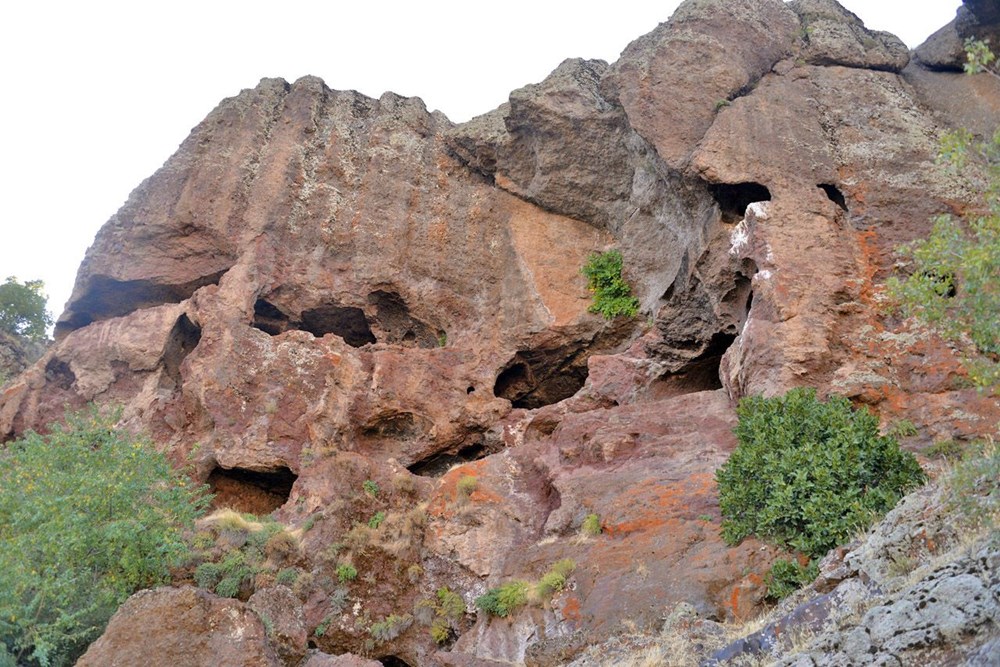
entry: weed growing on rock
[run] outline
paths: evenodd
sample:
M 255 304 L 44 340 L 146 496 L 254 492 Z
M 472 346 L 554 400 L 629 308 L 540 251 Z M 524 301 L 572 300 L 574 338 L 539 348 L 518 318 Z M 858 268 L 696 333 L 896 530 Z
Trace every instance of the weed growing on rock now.
M 914 436 L 918 434 L 918 429 L 910 420 L 902 419 L 894 422 L 887 430 L 886 435 L 896 439 L 899 439 Z
M 362 487 L 365 493 L 369 495 L 374 498 L 378 497 L 379 491 L 379 487 L 377 483 L 372 480 L 368 479 L 363 482 Z
M 384 511 L 378 511 L 369 519 L 368 523 L 368 527 L 376 531 L 385 519 L 386 515 Z
M 482 596 L 478 597 L 475 601 L 477 607 L 488 614 L 506 618 L 528 601 L 529 583 L 519 580 L 514 580 L 492 589 Z
M 789 595 L 801 587 L 813 581 L 818 575 L 818 563 L 814 560 L 804 566 L 797 561 L 780 559 L 774 562 L 765 580 L 769 597 L 779 600 Z
M 478 486 L 478 482 L 477 478 L 471 475 L 465 475 L 460 478 L 456 484 L 456 489 L 460 497 L 469 498 Z
M 600 516 L 594 512 L 586 516 L 581 526 L 581 531 L 584 535 L 595 536 L 602 534 L 602 528 Z
M 376 622 L 371 625 L 369 629 L 369 633 L 376 642 L 383 642 L 390 641 L 398 637 L 412 625 L 413 621 L 413 617 L 408 614 L 402 615 L 393 614 L 380 621 Z
M 620 316 L 633 317 L 639 312 L 639 300 L 633 296 L 631 288 L 622 276 L 623 260 L 620 251 L 612 250 L 607 252 L 591 254 L 581 271 L 588 281 L 588 288 L 593 296 L 593 302 L 588 310 L 593 313 L 597 313 L 610 320 Z
M 355 580 L 359 574 L 356 569 L 352 564 L 342 563 L 336 568 L 336 572 L 339 582 L 343 583 Z

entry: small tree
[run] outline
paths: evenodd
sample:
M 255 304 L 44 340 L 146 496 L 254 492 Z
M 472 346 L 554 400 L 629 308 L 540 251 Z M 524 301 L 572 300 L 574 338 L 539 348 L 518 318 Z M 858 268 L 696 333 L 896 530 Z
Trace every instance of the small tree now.
M 52 324 L 52 318 L 46 310 L 46 297 L 43 292 L 44 285 L 41 280 L 30 280 L 22 283 L 12 276 L 0 285 L 0 330 L 34 340 L 45 339 L 47 327 Z
M 899 252 L 910 261 L 910 274 L 906 278 L 894 277 L 888 282 L 889 294 L 904 314 L 922 320 L 947 339 L 972 350 L 965 360 L 970 379 L 979 387 L 992 387 L 1000 383 L 1000 127 L 988 140 L 978 140 L 966 129 L 945 134 L 940 159 L 982 192 L 983 204 L 978 211 L 964 219 L 957 219 L 950 215 L 937 216 L 930 237 L 900 248 Z M 995 76 L 995 57 L 984 41 L 968 41 L 966 47 L 968 58 L 966 71 L 970 73 L 987 72 Z
M 104 417 L 93 409 L 67 418 L 67 426 L 54 426 L 48 436 L 31 433 L 0 450 L 0 663 L 13 655 L 17 665 L 61 666 L 71 664 L 102 631 L 113 612 L 132 592 L 169 581 L 169 569 L 189 553 L 182 534 L 204 510 L 208 500 L 203 490 L 181 475 L 146 441 L 114 428 L 115 417 Z

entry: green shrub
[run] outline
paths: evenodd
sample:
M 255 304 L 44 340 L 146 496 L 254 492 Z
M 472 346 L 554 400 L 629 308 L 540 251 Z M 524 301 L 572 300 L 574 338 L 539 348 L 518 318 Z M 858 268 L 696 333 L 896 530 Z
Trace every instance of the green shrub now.
M 765 580 L 768 590 L 768 597 L 780 600 L 792 593 L 799 588 L 813 581 L 819 575 L 818 563 L 814 560 L 804 567 L 797 561 L 791 561 L 780 559 L 774 562 Z
M 489 590 L 486 594 L 477 598 L 474 602 L 478 608 L 491 615 L 502 617 L 507 617 L 518 608 L 527 602 L 529 586 L 525 581 L 515 580 Z
M 112 613 L 132 592 L 169 581 L 169 571 L 190 554 L 182 535 L 203 512 L 208 501 L 203 488 L 192 485 L 144 440 L 114 427 L 117 415 L 103 416 L 94 408 L 68 417 L 65 426 L 53 425 L 48 436 L 30 433 L 0 449 L 0 589 L 0 646 L 15 656 L 18 665 L 70 665 L 103 630 Z
M 385 519 L 385 511 L 378 511 L 369 519 L 368 523 L 368 527 L 374 530 L 378 529 Z
M 476 489 L 478 485 L 478 481 L 476 477 L 471 475 L 465 475 L 460 478 L 456 484 L 456 489 L 459 495 L 466 498 L 470 497 Z
M 586 516 L 581 526 L 581 530 L 585 535 L 596 536 L 602 533 L 602 528 L 600 516 L 594 512 Z
M 866 410 L 854 411 L 846 398 L 834 396 L 826 402 L 818 401 L 814 389 L 798 388 L 776 398 L 748 397 L 739 402 L 736 434 L 740 444 L 716 474 L 722 514 L 722 537 L 732 545 L 752 534 L 815 558 L 848 539 L 852 532 L 892 508 L 905 492 L 925 481 L 925 476 L 912 454 L 901 451 L 895 439 L 879 435 L 877 419 Z
M 886 435 L 898 439 L 915 436 L 919 432 L 915 424 L 911 421 L 906 419 L 895 421 L 887 430 Z
M 593 296 L 593 302 L 588 311 L 594 313 L 598 313 L 609 320 L 619 316 L 632 317 L 638 313 L 640 303 L 632 294 L 631 286 L 621 276 L 623 260 L 620 251 L 613 250 L 601 253 L 592 253 L 581 271 L 588 281 L 588 288 Z
M 973 531 L 984 530 L 989 532 L 994 540 L 1000 539 L 1000 446 L 991 439 L 969 443 L 965 456 L 945 478 L 946 502 L 949 510 L 955 513 L 960 525 L 964 531 Z
M 413 621 L 413 617 L 409 615 L 397 615 L 393 614 L 380 621 L 372 624 L 369 629 L 369 633 L 374 640 L 378 642 L 383 642 L 390 641 L 398 637 L 412 625 Z
M 275 577 L 275 582 L 282 585 L 288 586 L 292 586 L 298 578 L 300 571 L 294 567 L 288 567 L 279 571 Z
M 436 594 L 438 602 L 437 607 L 437 614 L 451 621 L 456 622 L 460 620 L 465 614 L 466 608 L 465 602 L 460 595 L 452 591 L 447 587 L 442 587 L 437 590 Z
M 368 479 L 363 482 L 362 488 L 363 487 L 364 492 L 373 497 L 377 497 L 379 493 L 379 487 L 377 483 L 372 480 Z
M 342 583 L 355 580 L 359 574 L 353 565 L 344 563 L 346 564 L 341 564 L 336 568 L 336 572 L 339 582 Z
M 429 629 L 430 635 L 435 642 L 440 645 L 447 643 L 452 633 L 451 626 L 445 618 L 436 618 L 432 623 Z

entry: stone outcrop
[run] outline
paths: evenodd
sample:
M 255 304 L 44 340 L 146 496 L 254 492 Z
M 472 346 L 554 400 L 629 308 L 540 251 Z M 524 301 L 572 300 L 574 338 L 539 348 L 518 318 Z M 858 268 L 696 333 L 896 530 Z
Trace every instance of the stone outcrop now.
M 762 609 L 764 573 L 777 551 L 751 540 L 730 548 L 720 540 L 714 472 L 734 446 L 735 399 L 805 385 L 847 395 L 891 420 L 909 419 L 921 430 L 912 447 L 985 433 L 1000 417 L 996 402 L 967 388 L 957 354 L 927 332 L 885 314 L 879 296 L 897 244 L 926 235 L 932 215 L 976 207 L 975 191 L 936 163 L 937 139 L 949 127 L 995 119 L 1000 85 L 911 64 L 898 38 L 872 31 L 832 0 L 687 0 L 671 19 L 629 45 L 617 63 L 568 59 L 543 81 L 514 91 L 506 105 L 458 126 L 417 99 L 334 91 L 312 76 L 290 84 L 273 78 L 222 102 L 105 226 L 86 255 L 52 349 L 8 386 L 0 399 L 0 438 L 10 439 L 89 402 L 123 405 L 123 426 L 149 432 L 157 444 L 238 509 L 274 515 L 300 534 L 299 579 L 290 589 L 263 580 L 245 605 L 186 588 L 133 597 L 92 651 L 131 646 L 147 607 L 173 619 L 199 651 L 235 651 L 253 664 L 339 664 L 343 653 L 363 654 L 393 665 L 565 664 L 590 644 L 655 627 L 681 601 L 702 619 L 747 618 Z M 592 251 L 619 248 L 643 315 L 610 323 L 593 314 L 581 268 Z M 505 618 L 488 617 L 473 604 L 487 589 L 515 578 L 534 582 L 565 557 L 576 561 L 566 588 Z M 428 633 L 436 592 L 446 586 L 466 603 L 435 642 Z M 216 637 L 204 620 L 221 614 L 241 625 Z M 359 578 L 339 582 L 336 567 L 349 559 Z M 582 536 L 582 523 L 595 513 L 602 533 Z

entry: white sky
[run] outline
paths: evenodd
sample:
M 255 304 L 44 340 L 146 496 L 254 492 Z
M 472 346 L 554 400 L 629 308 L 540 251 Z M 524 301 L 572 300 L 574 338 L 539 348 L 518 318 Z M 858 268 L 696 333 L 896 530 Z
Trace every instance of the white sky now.
M 0 130 L 3 134 L 0 156 L 0 278 L 43 279 L 50 297 L 49 307 L 57 317 L 70 294 L 77 268 L 99 227 L 123 204 L 131 190 L 163 164 L 189 132 L 217 103 L 266 77 L 279 76 L 291 81 L 309 73 L 319 76 L 333 89 L 354 89 L 376 98 L 385 90 L 422 97 L 429 109 L 439 109 L 458 122 L 498 107 L 511 90 L 542 79 L 567 57 L 598 58 L 613 62 L 628 43 L 669 18 L 678 1 L 625 0 L 598 3 L 576 0 L 431 1 L 185 0 L 112 2 L 108 0 L 6 0 L 0 10 Z M 953 18 L 961 0 L 840 0 L 871 28 L 894 32 L 912 48 Z

